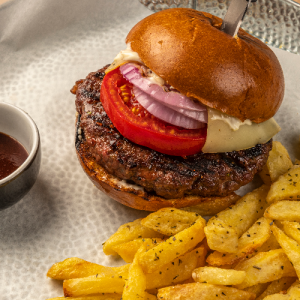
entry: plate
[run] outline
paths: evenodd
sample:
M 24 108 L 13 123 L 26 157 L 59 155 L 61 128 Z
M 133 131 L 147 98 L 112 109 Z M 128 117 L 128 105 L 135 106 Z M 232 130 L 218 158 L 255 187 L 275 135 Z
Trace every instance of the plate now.
M 300 54 L 300 4 L 291 0 L 260 0 L 251 4 L 248 10 L 241 27 L 253 35 L 270 45 L 293 53 Z M 196 9 L 200 11 L 204 11 L 223 18 L 227 11 L 231 0 L 138 0 L 153 11 L 158 11 L 169 8 L 176 7 L 183 7 Z
M 75 256 L 103 265 L 118 266 L 123 262 L 115 258 L 105 256 L 102 251 L 102 243 L 122 224 L 146 215 L 146 213 L 126 207 L 112 200 L 94 187 L 81 168 L 77 160 L 74 147 L 75 123 L 75 97 L 69 92 L 76 80 L 86 77 L 89 72 L 94 71 L 111 62 L 119 51 L 125 48 L 125 38 L 128 32 L 137 22 L 152 13 L 138 1 L 122 0 L 122 4 L 117 0 L 63 0 L 11 0 L 0 7 L 0 100 L 16 105 L 27 111 L 35 121 L 40 131 L 42 152 L 41 169 L 36 183 L 27 196 L 11 208 L 0 212 L 0 300 L 20 299 L 25 300 L 41 300 L 62 295 L 61 283 L 48 279 L 46 275 L 48 268 L 54 263 Z M 285 74 L 286 88 L 285 100 L 278 113 L 276 119 L 283 130 L 275 137 L 287 147 L 293 159 L 300 158 L 299 136 L 300 132 L 300 87 L 298 83 L 300 76 L 300 56 L 273 48 L 281 63 Z

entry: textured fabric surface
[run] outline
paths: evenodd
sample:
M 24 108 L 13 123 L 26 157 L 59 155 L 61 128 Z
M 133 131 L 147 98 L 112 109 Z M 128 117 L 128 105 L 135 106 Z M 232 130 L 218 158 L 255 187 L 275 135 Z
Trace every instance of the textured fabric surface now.
M 4 211 L 0 211 L 0 300 L 21 299 L 45 299 L 62 295 L 61 283 L 48 279 L 46 273 L 49 267 L 55 262 L 74 256 L 105 265 L 122 265 L 121 260 L 107 257 L 102 253 L 102 244 L 122 223 L 130 221 L 147 214 L 126 207 L 111 200 L 94 187 L 82 170 L 77 160 L 74 147 L 75 97 L 69 92 L 75 81 L 111 62 L 118 52 L 125 47 L 125 37 L 134 24 L 151 13 L 137 0 L 85 0 L 51 0 L 12 0 L 0 6 L 0 100 L 17 105 L 29 113 L 36 122 L 41 134 L 42 152 L 42 163 L 38 180 L 27 196 L 14 206 Z M 289 150 L 292 158 L 300 157 L 299 139 L 300 87 L 297 82 L 300 77 L 300 57 L 280 50 L 274 49 L 283 67 L 286 80 L 286 88 L 285 101 L 280 109 L 276 118 L 282 129 L 275 139 L 280 140 Z

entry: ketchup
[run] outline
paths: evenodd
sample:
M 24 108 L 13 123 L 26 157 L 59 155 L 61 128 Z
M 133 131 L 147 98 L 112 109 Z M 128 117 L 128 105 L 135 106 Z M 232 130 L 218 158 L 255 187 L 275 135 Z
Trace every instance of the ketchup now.
M 17 141 L 13 138 L 5 134 L 0 132 L 0 180 L 6 177 L 12 173 L 20 166 L 21 166 L 28 156 L 28 154 L 24 147 Z

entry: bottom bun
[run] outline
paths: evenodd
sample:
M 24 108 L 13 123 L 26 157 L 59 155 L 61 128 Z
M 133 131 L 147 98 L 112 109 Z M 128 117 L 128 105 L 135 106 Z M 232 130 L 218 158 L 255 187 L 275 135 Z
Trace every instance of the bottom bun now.
M 185 208 L 190 211 L 196 211 L 202 215 L 206 216 L 213 215 L 233 204 L 241 197 L 236 194 L 232 193 L 224 197 L 211 197 L 187 196 L 183 198 L 175 199 L 166 199 L 146 192 L 143 188 L 133 184 L 129 184 L 125 181 L 121 181 L 116 177 L 111 175 L 90 156 L 85 151 L 81 151 L 81 145 L 79 144 L 76 148 L 77 156 L 83 169 L 90 179 L 95 185 L 96 187 L 113 199 L 125 205 L 139 210 L 156 211 L 164 207 Z

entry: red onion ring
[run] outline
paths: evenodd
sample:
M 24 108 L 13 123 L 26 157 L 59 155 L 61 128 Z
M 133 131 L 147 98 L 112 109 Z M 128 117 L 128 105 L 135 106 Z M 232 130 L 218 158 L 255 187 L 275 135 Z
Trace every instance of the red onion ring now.
M 206 116 L 206 117 L 202 118 L 201 122 L 207 122 L 207 113 L 206 107 L 200 103 L 196 103 L 189 98 L 177 92 L 172 91 L 168 92 L 165 91 L 162 86 L 153 83 L 149 80 L 147 78 L 143 77 L 139 69 L 138 65 L 132 63 L 128 63 L 121 66 L 120 70 L 122 74 L 127 80 L 152 97 L 158 101 L 159 101 L 170 107 L 175 107 L 183 109 L 183 110 L 192 111 L 204 112 L 203 116 Z
M 149 112 L 156 117 L 164 121 L 173 125 L 182 127 L 188 129 L 197 129 L 205 127 L 205 123 L 202 123 L 192 118 L 186 116 L 179 112 L 178 112 L 171 108 L 156 100 L 151 96 L 140 89 L 134 85 L 133 92 L 137 101 Z

